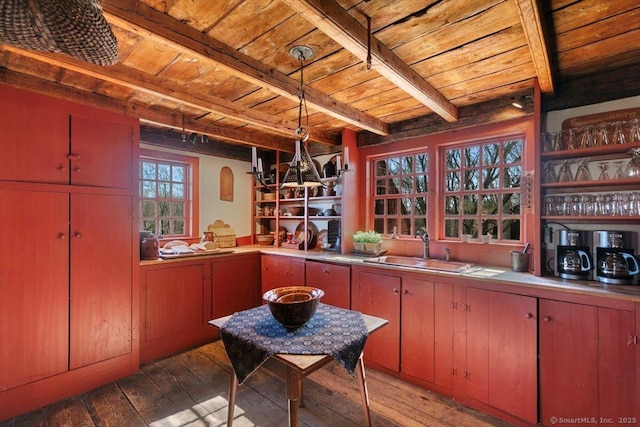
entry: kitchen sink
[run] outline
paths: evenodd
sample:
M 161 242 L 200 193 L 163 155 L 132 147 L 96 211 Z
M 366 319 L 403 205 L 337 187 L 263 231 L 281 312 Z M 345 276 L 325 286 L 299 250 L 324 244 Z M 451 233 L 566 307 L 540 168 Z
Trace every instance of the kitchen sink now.
M 411 257 L 397 256 L 383 256 L 374 259 L 366 260 L 370 262 L 389 265 L 394 265 L 412 267 L 429 270 L 453 272 L 459 273 L 473 266 L 473 264 L 435 259 L 427 259 Z

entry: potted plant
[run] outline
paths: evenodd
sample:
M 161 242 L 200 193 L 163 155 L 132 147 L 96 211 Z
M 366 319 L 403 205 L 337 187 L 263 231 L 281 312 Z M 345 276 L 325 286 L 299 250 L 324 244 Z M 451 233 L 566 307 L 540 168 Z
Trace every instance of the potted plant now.
M 379 252 L 382 244 L 382 235 L 372 230 L 368 231 L 357 231 L 353 236 L 354 248 L 357 250 L 370 252 L 375 253 Z

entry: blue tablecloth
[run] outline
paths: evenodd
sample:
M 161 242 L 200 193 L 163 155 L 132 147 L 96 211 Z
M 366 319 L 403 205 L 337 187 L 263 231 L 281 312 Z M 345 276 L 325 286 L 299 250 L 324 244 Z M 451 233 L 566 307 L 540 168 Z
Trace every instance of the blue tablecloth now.
M 365 345 L 368 333 L 364 319 L 361 313 L 319 303 L 316 313 L 306 324 L 296 330 L 288 330 L 274 319 L 267 305 L 236 313 L 221 327 L 221 335 L 225 348 L 239 383 L 241 383 L 271 356 L 275 354 L 332 355 L 353 377 L 356 365 Z

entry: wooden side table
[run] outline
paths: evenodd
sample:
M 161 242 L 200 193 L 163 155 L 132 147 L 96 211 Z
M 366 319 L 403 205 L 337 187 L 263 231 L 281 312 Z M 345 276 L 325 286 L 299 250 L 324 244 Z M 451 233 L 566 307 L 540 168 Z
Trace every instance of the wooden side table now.
M 272 358 L 285 365 L 285 373 L 286 393 L 288 401 L 289 427 L 299 426 L 298 408 L 302 402 L 302 381 L 304 377 L 336 359 L 329 355 L 306 355 L 284 354 L 274 354 Z M 371 427 L 371 421 L 369 407 L 369 401 L 363 359 L 361 354 L 356 366 L 356 377 L 359 383 L 365 419 L 365 425 Z M 232 372 L 230 381 L 227 426 L 232 427 L 235 401 L 238 384 L 237 376 Z M 363 314 L 368 333 L 371 334 L 387 324 L 387 320 Z M 212 326 L 221 328 L 231 316 L 227 316 L 209 321 Z

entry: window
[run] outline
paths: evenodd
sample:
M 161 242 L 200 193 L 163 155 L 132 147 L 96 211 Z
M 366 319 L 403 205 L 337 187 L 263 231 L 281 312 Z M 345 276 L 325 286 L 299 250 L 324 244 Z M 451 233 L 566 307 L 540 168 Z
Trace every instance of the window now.
M 523 138 L 511 138 L 497 141 L 460 146 L 453 148 L 443 148 L 444 174 L 443 188 L 444 198 L 444 206 L 443 237 L 448 238 L 456 238 L 463 234 L 470 234 L 474 237 L 488 233 L 502 241 L 519 241 L 522 236 L 520 214 L 520 182 L 522 174 Z
M 374 210 L 374 230 L 380 233 L 388 235 L 395 233 L 399 235 L 413 236 L 417 230 L 426 229 L 428 205 L 427 201 L 428 185 L 428 155 L 424 153 L 417 153 L 408 155 L 378 158 L 372 162 L 375 181 L 373 198 Z
M 146 157 L 140 157 L 140 205 L 139 209 L 140 215 L 140 230 L 147 230 L 164 237 L 173 236 L 189 236 L 192 232 L 192 177 L 193 173 L 191 164 L 188 162 Z

